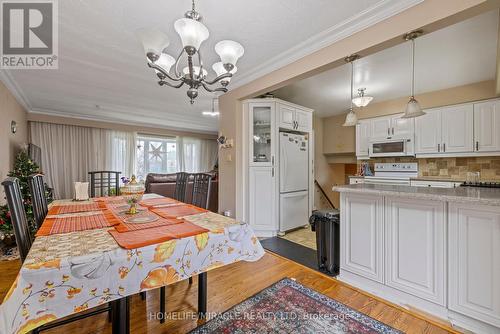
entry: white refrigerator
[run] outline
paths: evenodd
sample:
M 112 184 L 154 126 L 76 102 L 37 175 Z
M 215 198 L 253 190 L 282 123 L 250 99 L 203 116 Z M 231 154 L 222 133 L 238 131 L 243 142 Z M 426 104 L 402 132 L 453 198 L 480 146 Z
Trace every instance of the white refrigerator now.
M 280 232 L 285 232 L 308 224 L 309 208 L 308 186 L 309 182 L 309 148 L 308 137 L 303 135 L 284 132 L 280 132 L 280 140 L 279 144 L 280 158 L 279 162 L 280 174 L 279 186 L 280 192 L 280 201 L 279 205 L 280 211 Z

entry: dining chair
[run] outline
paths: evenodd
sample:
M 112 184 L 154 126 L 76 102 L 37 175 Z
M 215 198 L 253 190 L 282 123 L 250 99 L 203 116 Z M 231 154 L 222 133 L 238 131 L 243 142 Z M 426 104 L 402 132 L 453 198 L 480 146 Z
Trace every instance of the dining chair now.
M 48 212 L 48 205 L 47 198 L 45 192 L 45 186 L 42 174 L 33 174 L 28 177 L 28 185 L 30 190 L 33 208 L 33 212 L 37 228 L 40 228 Z
M 205 173 L 194 173 L 193 176 L 193 184 L 192 197 L 191 204 L 201 208 L 208 209 L 209 204 L 210 200 L 210 193 L 211 187 L 212 175 Z
M 22 263 L 24 262 L 32 245 L 32 240 L 20 189 L 19 179 L 14 177 L 9 177 L 1 183 L 4 189 L 15 235 L 16 241 Z M 105 307 L 88 312 L 71 316 L 59 321 L 52 322 L 41 326 L 33 330 L 32 333 L 36 334 L 46 330 L 60 326 L 95 315 L 106 312 L 109 312 L 109 318 L 111 318 L 111 307 L 109 304 Z M 34 187 L 39 187 L 38 182 L 43 182 L 41 175 L 33 175 L 29 177 L 30 190 L 32 186 L 32 182 Z M 32 197 L 34 193 L 32 190 Z
M 117 196 L 119 195 L 120 190 L 119 186 L 120 182 L 120 176 L 121 172 L 115 171 L 92 171 L 88 173 L 90 178 L 90 197 Z
M 174 195 L 174 199 L 179 200 L 177 201 L 185 202 L 186 198 L 186 189 L 190 178 L 190 174 L 185 172 L 179 172 L 177 173 L 176 174 L 176 181 Z
M 32 238 L 29 230 L 29 226 L 23 201 L 20 188 L 19 179 L 14 177 L 8 177 L 1 183 L 4 189 L 13 227 L 17 245 L 21 261 L 24 262 L 32 245 Z

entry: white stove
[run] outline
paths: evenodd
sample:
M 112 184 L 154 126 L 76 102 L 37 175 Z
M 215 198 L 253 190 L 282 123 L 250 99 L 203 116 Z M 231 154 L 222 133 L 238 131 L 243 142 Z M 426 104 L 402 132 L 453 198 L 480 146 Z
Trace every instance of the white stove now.
M 371 184 L 378 184 L 401 185 L 410 185 L 410 178 L 418 176 L 418 163 L 375 163 L 374 168 L 375 172 L 373 176 L 364 176 L 364 183 Z

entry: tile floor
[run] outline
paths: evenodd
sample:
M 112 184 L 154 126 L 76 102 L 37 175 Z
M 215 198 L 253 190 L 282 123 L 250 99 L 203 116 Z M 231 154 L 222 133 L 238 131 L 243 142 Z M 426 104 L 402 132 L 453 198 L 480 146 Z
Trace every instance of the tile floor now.
M 312 249 L 316 251 L 316 237 L 315 232 L 311 232 L 311 228 L 309 224 L 307 228 L 300 228 L 291 232 L 286 233 L 283 237 L 282 235 L 281 238 L 291 241 Z

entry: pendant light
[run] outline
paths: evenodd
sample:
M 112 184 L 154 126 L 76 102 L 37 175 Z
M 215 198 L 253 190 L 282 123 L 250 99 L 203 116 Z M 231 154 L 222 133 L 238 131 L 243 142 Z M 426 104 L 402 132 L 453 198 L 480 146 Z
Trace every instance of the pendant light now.
M 412 59 L 412 74 L 411 91 L 411 95 L 404 114 L 401 118 L 414 118 L 420 116 L 425 115 L 425 112 L 423 112 L 420 105 L 414 96 L 415 94 L 415 39 L 423 34 L 423 30 L 418 30 L 409 33 L 405 35 L 404 40 L 411 41 Z
M 354 104 L 358 107 L 366 107 L 373 99 L 374 98 L 370 96 L 366 96 L 365 93 L 366 88 L 359 88 L 358 91 L 358 96 L 356 97 L 352 100 Z
M 342 126 L 354 126 L 356 125 L 358 120 L 353 108 L 353 91 L 354 69 L 354 61 L 358 59 L 359 59 L 359 55 L 355 54 L 347 57 L 344 59 L 346 62 L 351 64 L 351 76 L 350 97 L 350 107 L 349 112 L 346 116 L 345 122 Z

